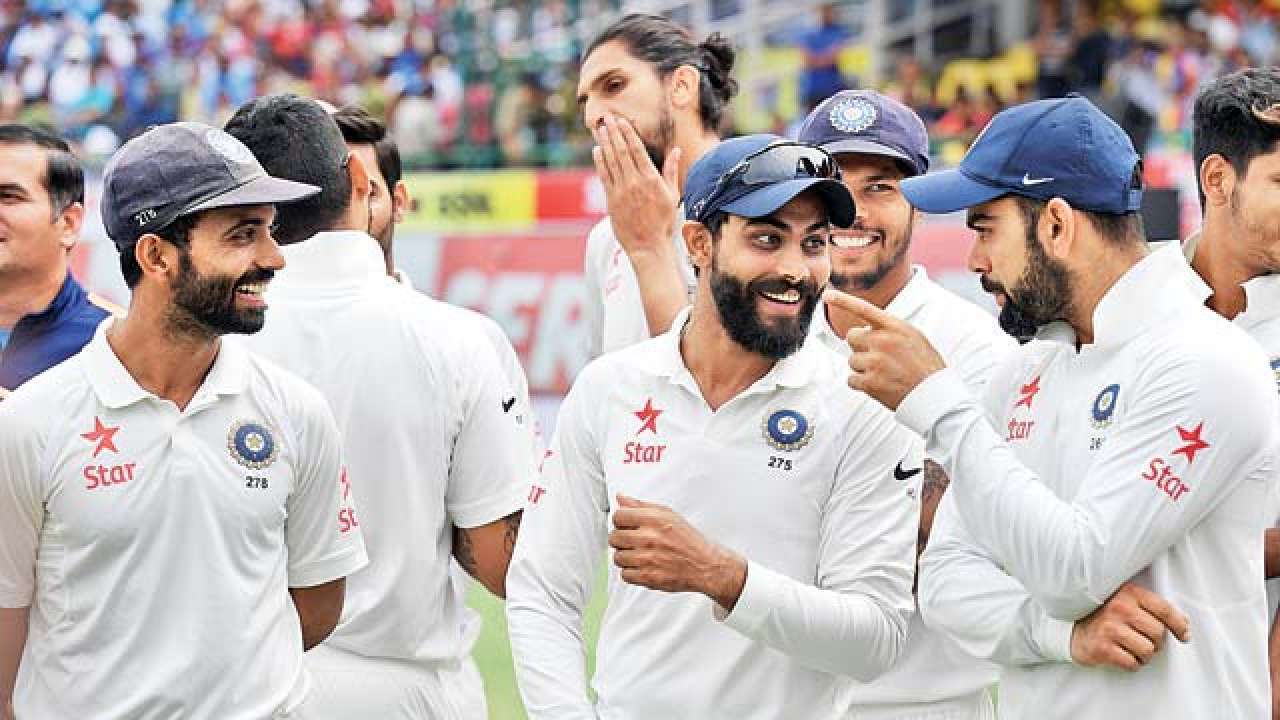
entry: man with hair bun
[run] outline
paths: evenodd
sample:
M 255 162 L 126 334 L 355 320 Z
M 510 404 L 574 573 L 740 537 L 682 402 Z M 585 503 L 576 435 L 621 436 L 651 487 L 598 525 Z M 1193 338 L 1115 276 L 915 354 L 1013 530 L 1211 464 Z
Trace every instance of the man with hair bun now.
M 607 196 L 608 217 L 600 221 L 588 236 L 585 258 L 586 299 L 584 309 L 591 358 L 666 332 L 678 311 L 689 303 L 695 287 L 693 271 L 679 230 L 684 218 L 679 205 L 680 189 L 691 166 L 720 140 L 719 132 L 728 103 L 738 90 L 731 74 L 736 56 L 729 42 L 717 33 L 698 43 L 686 28 L 665 17 L 630 13 L 602 31 L 587 48 L 580 71 L 577 100 L 585 124 L 597 142 L 592 155 Z

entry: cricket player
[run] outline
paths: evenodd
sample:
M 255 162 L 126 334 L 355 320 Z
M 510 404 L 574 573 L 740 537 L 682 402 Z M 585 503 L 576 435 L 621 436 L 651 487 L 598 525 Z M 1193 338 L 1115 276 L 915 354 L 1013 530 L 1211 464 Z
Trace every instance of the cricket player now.
M 69 272 L 68 255 L 78 239 L 84 215 L 84 170 L 64 140 L 44 130 L 28 125 L 0 125 L 0 223 L 5 230 L 0 237 L 0 400 L 30 378 L 75 354 L 88 342 L 98 324 L 117 308 L 84 290 Z
M 900 181 L 926 173 L 929 165 L 927 130 L 915 111 L 875 91 L 842 91 L 820 103 L 801 125 L 798 140 L 828 150 L 841 167 L 843 181 L 855 199 L 858 214 L 852 227 L 831 232 L 832 287 L 864 299 L 919 329 L 976 396 L 986 387 L 994 366 L 1016 347 L 1016 342 L 1002 331 L 991 314 L 933 282 L 922 267 L 909 261 L 912 231 L 920 213 L 909 204 L 899 188 Z M 954 642 L 926 627 L 917 613 L 912 616 L 905 653 L 893 668 L 871 684 L 852 684 L 850 698 L 857 717 L 902 720 L 913 718 L 994 718 L 994 709 L 989 689 L 997 680 L 997 666 L 964 653 Z M 844 356 L 850 354 L 846 336 L 856 320 L 835 304 L 821 303 L 810 326 L 810 341 L 822 343 Z M 936 463 L 926 459 L 923 474 L 918 550 L 924 551 L 934 514 L 949 480 Z
M 531 718 L 735 718 L 819 718 L 835 716 L 838 674 L 869 680 L 886 670 L 902 651 L 910 613 L 922 443 L 867 397 L 845 390 L 840 356 L 803 339 L 830 272 L 827 244 L 830 223 L 849 226 L 855 209 L 829 154 L 765 134 L 723 142 L 694 164 L 683 196 L 690 218 L 683 230 L 700 282 L 693 304 L 666 333 L 590 363 L 566 397 L 542 479 L 534 490 L 508 579 L 508 623 L 521 693 Z M 607 609 L 597 650 L 594 707 L 585 683 L 582 613 L 605 546 L 612 547 Z
M 389 136 L 385 125 L 359 105 L 348 105 L 330 112 L 351 152 L 360 156 L 369 173 L 370 189 L 370 233 L 377 241 L 383 253 L 388 274 L 403 284 L 413 286 L 408 275 L 396 267 L 394 260 L 394 244 L 395 226 L 401 223 L 410 210 L 410 198 L 402 174 L 401 157 L 395 140 Z M 481 325 L 493 346 L 502 369 L 517 399 L 517 405 L 513 411 L 529 422 L 534 434 L 534 457 L 541 459 L 543 443 L 539 423 L 530 401 L 527 378 L 509 338 L 498 324 L 488 316 L 457 306 L 449 305 Z
M 81 353 L 21 387 L 0 406 L 0 649 L 0 687 L 19 718 L 137 720 L 141 718 L 234 719 L 293 718 L 309 687 L 302 652 L 322 641 L 338 621 L 344 599 L 344 578 L 367 563 L 359 529 L 343 521 L 354 513 L 337 427 L 322 397 L 308 384 L 251 354 L 225 334 L 257 332 L 264 320 L 263 289 L 283 262 L 270 231 L 275 205 L 309 197 L 317 188 L 268 176 L 245 147 L 220 130 L 192 122 L 154 127 L 121 148 L 105 168 L 101 212 L 108 234 L 120 249 L 122 271 L 134 297 L 125 318 L 103 323 Z
M 720 141 L 718 127 L 738 84 L 730 77 L 736 53 L 719 33 L 697 43 L 689 31 L 666 17 L 631 13 L 604 30 L 588 45 L 580 71 L 577 100 L 586 126 L 596 141 L 592 157 L 605 191 L 608 213 L 589 233 L 585 254 L 585 317 L 590 358 L 630 345 L 667 331 L 679 310 L 688 305 L 697 285 L 681 234 L 685 213 L 679 208 L 680 188 L 693 164 Z
M 969 261 L 1001 303 L 1007 324 L 1040 330 L 996 373 L 980 403 L 917 330 L 865 302 L 845 295 L 838 300 L 867 326 L 851 335 L 850 382 L 895 410 L 899 420 L 927 437 L 926 453 L 941 464 L 952 480 L 921 563 L 919 599 L 925 622 L 957 640 L 969 653 L 1001 663 L 1000 712 L 1007 718 L 1263 717 L 1268 707 L 1262 541 L 1275 462 L 1277 396 L 1264 354 L 1246 334 L 1203 306 L 1176 246 L 1149 255 L 1138 214 L 1141 192 L 1138 157 L 1123 131 L 1085 99 L 1074 96 L 1019 105 L 995 116 L 956 170 L 903 181 L 907 200 L 927 213 L 968 209 L 968 224 L 978 233 Z M 1133 612 L 1114 618 L 1103 605 L 1120 592 Z
M 1251 335 L 1267 353 L 1272 371 L 1280 370 L 1280 274 L 1280 210 L 1275 203 L 1273 179 L 1280 169 L 1280 72 L 1273 68 L 1251 68 L 1227 75 L 1206 85 L 1195 100 L 1193 149 L 1197 165 L 1203 224 L 1200 231 L 1183 241 L 1183 251 L 1200 281 L 1197 288 L 1209 307 Z M 1265 566 L 1268 579 L 1269 618 L 1277 614 L 1280 556 L 1280 505 L 1272 504 L 1265 539 Z M 1280 636 L 1273 618 L 1269 644 L 1273 718 L 1280 712 Z M 1272 483 L 1273 491 L 1280 492 L 1276 478 Z
M 469 655 L 474 634 L 449 568 L 451 557 L 500 598 L 535 468 L 531 434 L 482 327 L 471 315 L 429 298 L 389 277 L 382 249 L 371 234 L 370 173 L 361 156 L 348 150 L 337 124 L 317 102 L 294 95 L 270 95 L 243 105 L 226 125 L 273 174 L 323 188 L 317 197 L 282 210 L 276 218 L 276 231 L 288 264 L 268 294 L 274 313 L 252 348 L 298 372 L 328 397 L 343 432 L 351 475 L 362 489 L 360 522 L 365 528 L 371 564 L 350 578 L 344 615 L 330 639 L 307 655 L 308 666 L 317 679 L 317 688 L 304 707 L 310 718 L 473 720 L 488 717 L 480 677 Z

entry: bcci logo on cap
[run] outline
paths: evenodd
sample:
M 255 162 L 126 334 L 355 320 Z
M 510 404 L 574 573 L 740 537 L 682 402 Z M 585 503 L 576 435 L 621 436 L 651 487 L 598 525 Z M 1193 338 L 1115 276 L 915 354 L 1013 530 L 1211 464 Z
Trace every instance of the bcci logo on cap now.
M 254 156 L 243 144 L 227 133 L 216 128 L 209 128 L 205 135 L 205 139 L 209 146 L 231 162 L 240 165 L 251 165 L 257 162 Z
M 767 417 L 762 424 L 762 429 L 765 439 L 771 447 L 781 451 L 796 451 L 809 443 L 813 434 L 813 426 L 804 415 L 794 410 L 785 409 L 774 412 Z
M 1102 429 L 1110 425 L 1115 408 L 1120 388 L 1119 384 L 1113 384 L 1104 388 L 1095 399 L 1091 411 L 1092 417 L 1091 424 L 1096 429 Z
M 273 464 L 277 457 L 278 447 L 269 429 L 260 423 L 248 421 L 239 421 L 232 426 L 228 436 L 228 449 L 233 459 L 242 466 L 255 470 L 262 470 Z
M 874 106 L 863 98 L 842 99 L 831 109 L 829 117 L 831 124 L 834 128 L 847 133 L 858 133 L 867 130 L 876 122 L 878 114 Z

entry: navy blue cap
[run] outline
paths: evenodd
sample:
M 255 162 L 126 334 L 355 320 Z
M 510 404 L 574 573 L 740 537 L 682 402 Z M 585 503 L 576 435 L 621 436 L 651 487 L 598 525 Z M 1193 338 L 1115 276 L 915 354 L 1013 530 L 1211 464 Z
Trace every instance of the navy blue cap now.
M 720 211 L 748 218 L 758 218 L 770 215 L 806 190 L 814 190 L 822 200 L 832 223 L 846 228 L 853 223 L 856 214 L 853 198 L 838 177 L 838 168 L 833 168 L 834 178 L 799 177 L 782 181 L 756 185 L 743 185 L 730 182 L 722 188 L 722 178 L 728 175 L 749 157 L 774 144 L 796 144 L 776 135 L 756 134 L 729 139 L 720 143 L 694 163 L 687 176 L 682 197 L 687 217 L 692 220 L 702 221 Z
M 845 153 L 872 154 L 894 158 L 907 166 L 912 176 L 927 173 L 929 166 L 929 141 L 925 125 L 916 112 L 894 99 L 871 90 L 845 90 L 821 102 L 802 123 L 797 139 L 801 142 L 821 147 L 833 155 Z
M 1035 101 L 1009 108 L 996 115 L 971 146 L 958 168 L 902 181 L 900 187 L 910 204 L 928 213 L 947 213 L 981 204 L 1006 194 L 1015 194 L 1041 200 L 1062 198 L 1075 208 L 1098 213 L 1123 214 L 1140 210 L 1142 194 L 1141 184 L 1132 182 L 1140 159 L 1125 131 L 1082 96 Z
M 223 130 L 195 122 L 178 122 L 155 127 L 129 141 L 112 156 L 105 169 L 100 211 L 108 236 L 122 249 L 130 247 L 142 235 L 164 228 L 180 216 L 215 208 L 265 204 L 281 204 L 306 198 L 321 192 L 319 187 L 269 176 L 246 146 Z

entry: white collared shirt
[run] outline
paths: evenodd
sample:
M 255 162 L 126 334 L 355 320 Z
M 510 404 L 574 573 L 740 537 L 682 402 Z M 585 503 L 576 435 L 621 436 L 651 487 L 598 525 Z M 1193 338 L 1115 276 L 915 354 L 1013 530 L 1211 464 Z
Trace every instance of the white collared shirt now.
M 1095 342 L 1077 349 L 1074 333 L 1064 322 L 1048 325 L 996 372 L 981 406 L 949 369 L 932 375 L 904 399 L 897 418 L 927 435 L 927 454 L 943 465 L 952 479 L 921 562 L 919 598 L 925 622 L 954 638 L 969 652 L 1004 664 L 1000 688 L 1001 715 L 1010 718 L 1147 717 L 1264 717 L 1269 706 L 1262 540 L 1275 461 L 1277 396 L 1265 357 L 1248 335 L 1205 308 L 1188 283 L 1189 268 L 1176 247 L 1152 253 L 1127 271 L 1104 296 L 1094 312 Z M 1128 579 L 1152 590 L 1190 617 L 1191 639 L 1186 645 L 1170 638 L 1151 662 L 1135 674 L 1071 664 L 1070 641 L 1073 623 L 1106 601 Z
M 299 621 L 286 589 L 319 585 L 346 576 L 367 563 L 342 462 L 341 441 L 331 413 L 318 393 L 300 380 L 244 350 L 234 338 L 224 338 L 209 373 L 185 410 L 142 389 L 120 362 L 105 338 L 106 320 L 82 352 L 26 384 L 0 407 L 0 607 L 31 607 L 28 636 L 13 701 L 18 717 L 129 719 L 159 717 L 260 720 L 298 705 L 307 691 Z
M 923 267 L 916 265 L 907 283 L 885 308 L 886 312 L 907 322 L 922 332 L 948 365 L 958 373 L 976 397 L 983 392 L 995 367 L 1017 348 L 1017 342 L 1001 329 L 990 313 L 933 282 Z M 967 654 L 950 639 L 926 626 L 917 612 L 911 619 L 906 650 L 893 668 L 871 683 L 850 682 L 849 699 L 855 713 L 858 707 L 890 705 L 916 705 L 965 697 L 994 684 L 998 678 L 998 666 Z M 809 335 L 845 358 L 851 353 L 848 343 L 834 332 L 826 316 L 824 304 L 815 312 Z
M 371 563 L 348 579 L 343 617 L 327 644 L 357 654 L 429 664 L 454 662 L 468 655 L 474 635 L 463 630 L 469 615 L 449 574 L 453 526 L 471 528 L 497 521 L 521 509 L 535 471 L 530 423 L 499 366 L 491 343 L 472 312 L 437 301 L 401 284 L 388 275 L 377 242 L 361 231 L 325 232 L 282 249 L 287 264 L 270 286 L 265 329 L 250 338 L 251 347 L 310 380 L 330 402 L 345 439 L 350 475 L 361 490 L 361 517 Z
M 920 442 L 872 400 L 847 388 L 841 360 L 818 344 L 807 344 L 713 413 L 680 355 L 679 338 L 690 311 L 684 310 L 669 333 L 598 359 L 583 370 L 564 402 L 541 480 L 534 489 L 508 577 L 507 618 L 518 678 L 529 717 L 568 720 L 583 718 L 824 718 L 836 714 L 837 673 L 869 679 L 885 671 L 901 651 L 912 606 L 911 591 L 919 501 Z M 671 507 L 708 538 L 748 558 L 747 582 L 731 615 L 718 621 L 711 600 L 701 595 L 661 593 L 622 582 L 615 566 L 609 565 L 609 601 L 597 650 L 596 707 L 590 705 L 585 682 L 581 620 L 599 563 L 604 560 L 613 499 L 618 492 Z
M 587 330 L 588 350 L 591 358 L 652 338 L 635 270 L 613 231 L 610 219 L 606 217 L 600 220 L 588 234 L 585 252 L 584 273 L 585 293 L 583 315 Z M 682 205 L 677 211 L 672 240 L 678 262 L 678 268 L 688 290 L 688 297 L 692 298 L 697 284 L 682 233 L 685 218 Z

